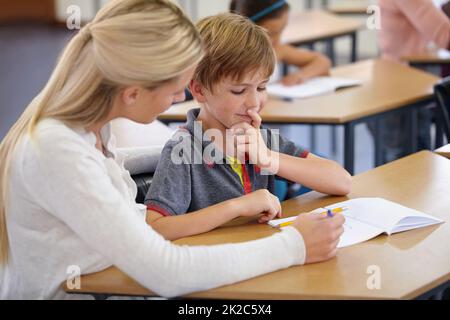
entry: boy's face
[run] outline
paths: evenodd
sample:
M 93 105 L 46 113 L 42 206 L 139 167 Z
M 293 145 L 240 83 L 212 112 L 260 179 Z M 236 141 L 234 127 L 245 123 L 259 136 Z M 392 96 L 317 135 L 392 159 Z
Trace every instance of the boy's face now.
M 261 71 L 253 75 L 250 75 L 239 81 L 228 79 L 221 80 L 219 83 L 215 84 L 212 92 L 194 81 L 190 88 L 194 96 L 199 102 L 203 104 L 203 110 L 206 116 L 203 121 L 219 122 L 225 129 L 230 128 L 237 123 L 246 122 L 252 125 L 252 118 L 248 115 L 247 111 L 253 109 L 259 113 L 263 108 L 268 98 L 266 90 L 266 86 L 269 79 L 264 76 Z M 216 128 L 218 123 L 208 123 Z M 198 94 L 198 90 L 201 90 L 201 95 Z

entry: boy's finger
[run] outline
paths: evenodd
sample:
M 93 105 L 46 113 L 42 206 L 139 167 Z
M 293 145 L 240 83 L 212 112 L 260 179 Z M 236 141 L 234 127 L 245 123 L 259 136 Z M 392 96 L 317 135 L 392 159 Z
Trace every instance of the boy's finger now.
M 245 133 L 245 129 L 240 127 L 232 127 L 231 130 L 231 134 L 234 136 L 244 135 Z
M 235 137 L 236 145 L 249 144 L 250 140 L 250 138 L 248 136 L 244 135 L 240 135 Z
M 254 128 L 259 129 L 261 125 L 262 120 L 261 116 L 257 113 L 255 109 L 249 109 L 247 112 L 247 113 L 252 119 L 252 125 Z
M 237 123 L 230 127 L 230 130 L 231 128 L 232 132 L 238 130 L 238 129 L 242 129 L 245 132 L 246 129 L 253 128 L 249 123 L 245 122 L 239 122 L 241 123 Z

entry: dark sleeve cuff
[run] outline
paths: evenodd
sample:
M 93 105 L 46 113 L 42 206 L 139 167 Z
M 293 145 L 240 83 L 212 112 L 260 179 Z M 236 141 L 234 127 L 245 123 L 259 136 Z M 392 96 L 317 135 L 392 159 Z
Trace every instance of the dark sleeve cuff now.
M 301 158 L 306 158 L 309 154 L 310 152 L 307 150 L 300 150 L 300 154 L 299 152 L 297 156 Z

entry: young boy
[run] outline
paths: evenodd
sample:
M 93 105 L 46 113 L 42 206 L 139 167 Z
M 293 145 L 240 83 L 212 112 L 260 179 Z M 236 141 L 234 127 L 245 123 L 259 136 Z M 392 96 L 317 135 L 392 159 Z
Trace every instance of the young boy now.
M 239 216 L 260 216 L 259 222 L 263 223 L 281 214 L 281 208 L 278 199 L 272 195 L 275 175 L 327 194 L 344 195 L 350 191 L 351 178 L 349 174 L 335 162 L 320 158 L 286 140 L 275 132 L 260 128 L 261 120 L 260 113 L 268 99 L 265 87 L 274 68 L 276 58 L 268 36 L 263 29 L 242 16 L 226 13 L 203 19 L 196 25 L 204 41 L 205 55 L 199 64 L 190 85 L 190 91 L 202 108 L 188 111 L 186 125 L 165 146 L 146 200 L 148 209 L 147 222 L 167 239 L 171 240 L 208 231 Z

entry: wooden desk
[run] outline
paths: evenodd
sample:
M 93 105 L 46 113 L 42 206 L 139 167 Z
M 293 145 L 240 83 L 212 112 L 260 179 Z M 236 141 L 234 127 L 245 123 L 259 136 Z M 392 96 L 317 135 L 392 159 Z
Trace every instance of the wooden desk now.
M 295 46 L 306 45 L 312 46 L 315 42 L 322 41 L 327 41 L 329 49 L 329 56 L 334 61 L 334 39 L 343 36 L 350 36 L 352 41 L 351 53 L 351 61 L 354 62 L 357 60 L 357 41 L 356 32 L 362 28 L 363 23 L 358 19 L 339 17 L 325 11 L 319 10 L 314 10 L 310 11 L 303 11 L 291 13 L 288 24 L 282 36 L 282 42 L 291 44 Z
M 368 5 L 364 6 L 365 5 L 333 5 L 335 6 L 330 6 L 326 9 L 330 12 L 334 14 L 341 15 L 368 15 L 367 11 Z
M 436 153 L 444 157 L 449 158 L 450 158 L 450 144 L 448 144 L 446 145 L 441 147 L 435 150 L 435 154 Z
M 450 196 L 450 161 L 428 151 L 423 151 L 353 177 L 353 192 L 347 197 L 332 197 L 313 192 L 282 203 L 284 216 L 290 216 L 350 198 L 369 197 L 381 197 L 444 219 L 446 223 L 388 236 L 383 235 L 366 242 L 339 250 L 336 258 L 319 264 L 293 267 L 261 276 L 235 284 L 185 296 L 193 298 L 234 299 L 366 299 L 401 299 L 426 298 L 426 293 L 449 285 L 450 275 Z M 112 267 L 102 272 L 81 277 L 82 292 L 92 294 L 116 294 L 146 296 L 153 295 L 150 291 L 144 288 L 116 268 Z M 269 226 L 252 223 L 241 226 L 217 229 L 205 234 L 178 240 L 178 244 L 200 245 L 247 241 L 267 236 L 276 231 Z M 372 265 L 379 266 L 381 273 L 381 290 L 369 290 L 366 285 L 368 277 L 367 268 Z M 66 288 L 66 292 L 79 293 L 81 291 L 71 291 Z
M 326 9 L 330 12 L 334 14 L 353 15 L 366 15 L 370 14 L 367 11 L 370 6 L 376 4 L 376 1 L 372 0 L 338 0 L 340 1 L 335 1 L 327 6 Z
M 305 3 L 305 8 L 308 9 L 312 9 L 313 7 L 313 0 L 308 0 L 306 0 Z M 329 2 L 328 0 L 321 0 L 320 4 L 322 8 L 327 7 Z M 314 0 L 314 1 L 318 1 L 316 0 Z
M 364 85 L 337 91 L 328 95 L 289 102 L 271 99 L 261 113 L 264 123 L 315 124 L 344 125 L 344 167 L 353 174 L 354 164 L 354 128 L 356 124 L 371 119 L 377 120 L 388 113 L 398 112 L 405 108 L 410 108 L 414 110 L 433 99 L 433 85 L 440 79 L 431 74 L 403 65 L 383 60 L 368 60 L 349 65 L 333 68 L 331 72 L 332 76 L 353 78 L 362 80 Z M 187 110 L 198 106 L 195 101 L 175 105 L 158 118 L 164 122 L 185 121 Z M 380 139 L 376 138 L 376 165 L 381 163 L 380 148 Z M 415 137 L 416 127 L 414 113 L 411 114 L 411 137 Z M 411 138 L 410 152 L 416 151 L 415 140 Z
M 450 62 L 450 54 L 440 52 L 435 50 L 431 50 L 423 53 L 414 55 L 406 56 L 402 57 L 402 60 L 407 62 L 411 65 L 417 66 L 432 65 L 436 65 L 449 64 Z

